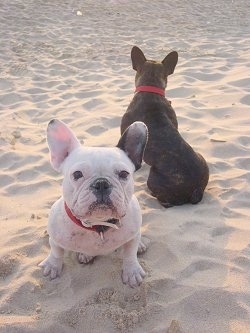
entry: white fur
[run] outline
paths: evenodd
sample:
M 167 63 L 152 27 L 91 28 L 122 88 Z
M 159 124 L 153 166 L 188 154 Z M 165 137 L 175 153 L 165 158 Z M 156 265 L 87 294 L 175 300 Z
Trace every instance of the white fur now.
M 108 148 L 94 147 L 96 148 L 81 147 L 78 140 L 67 126 L 59 120 L 55 120 L 48 125 L 48 142 L 51 153 L 51 162 L 54 168 L 62 172 L 64 176 L 63 185 L 63 196 L 53 204 L 49 217 L 48 226 L 49 239 L 51 250 L 49 255 L 40 265 L 43 269 L 44 274 L 53 279 L 60 275 L 62 270 L 64 249 L 77 252 L 79 262 L 88 264 L 95 256 L 109 254 L 123 245 L 122 282 L 133 288 L 141 283 L 145 274 L 138 261 L 137 256 L 138 247 L 141 250 L 144 246 L 141 242 L 140 228 L 142 219 L 139 204 L 134 194 L 133 173 L 136 167 L 124 151 L 118 147 Z M 119 229 L 110 228 L 104 232 L 104 239 L 96 232 L 82 228 L 71 221 L 64 208 L 64 200 L 76 217 L 92 226 L 96 224 L 98 220 L 104 221 L 110 218 L 116 218 L 120 220 L 120 225 Z M 102 205 L 89 209 L 96 200 L 96 196 L 91 189 L 91 185 L 97 178 L 106 178 L 112 186 L 110 197 L 113 207 Z M 147 131 L 144 124 L 139 122 L 132 124 L 129 134 L 129 141 L 135 133 L 147 136 Z M 76 181 L 73 176 L 74 171 L 81 171 L 84 176 Z M 129 173 L 127 179 L 120 178 L 118 173 L 123 170 Z

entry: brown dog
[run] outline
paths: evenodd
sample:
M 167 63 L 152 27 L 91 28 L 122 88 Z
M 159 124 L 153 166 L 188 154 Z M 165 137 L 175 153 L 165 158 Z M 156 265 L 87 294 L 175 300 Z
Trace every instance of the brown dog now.
M 173 73 L 178 60 L 178 53 L 174 51 L 168 54 L 162 62 L 147 60 L 143 53 L 137 46 L 132 48 L 131 55 L 133 68 L 136 72 L 135 82 L 136 90 L 135 95 L 122 119 L 121 126 L 121 132 L 123 133 L 129 125 L 136 121 L 142 121 L 147 125 L 149 132 L 148 143 L 144 155 L 144 161 L 151 166 L 149 177 L 147 183 L 152 195 L 156 197 L 164 207 L 169 207 L 186 203 L 196 204 L 202 199 L 204 190 L 208 182 L 209 174 L 207 163 L 201 155 L 195 152 L 189 144 L 183 139 L 178 131 L 178 125 L 175 113 L 170 103 L 165 97 L 165 89 L 167 85 L 167 76 Z

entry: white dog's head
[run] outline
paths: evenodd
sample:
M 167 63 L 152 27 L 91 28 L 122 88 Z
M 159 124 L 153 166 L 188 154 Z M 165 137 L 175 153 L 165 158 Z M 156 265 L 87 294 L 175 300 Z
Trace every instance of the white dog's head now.
M 58 171 L 62 172 L 64 176 L 63 183 L 63 196 L 66 203 L 72 213 L 77 219 L 81 220 L 82 224 L 89 227 L 100 224 L 110 219 L 120 219 L 126 215 L 127 208 L 134 192 L 133 172 L 141 167 L 143 153 L 147 140 L 147 128 L 145 124 L 141 122 L 135 122 L 126 130 L 120 139 L 116 147 L 109 148 L 105 147 L 85 147 L 81 146 L 78 140 L 71 130 L 61 121 L 57 120 L 53 120 L 48 124 L 47 133 L 47 138 L 51 156 L 51 165 Z

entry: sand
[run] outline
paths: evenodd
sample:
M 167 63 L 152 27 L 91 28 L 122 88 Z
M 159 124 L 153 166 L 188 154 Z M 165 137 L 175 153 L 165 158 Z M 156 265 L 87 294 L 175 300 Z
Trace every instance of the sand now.
M 0 0 L 0 168 L 0 223 L 1 227 L 0 248 L 0 332 L 112 333 L 116 332 L 155 333 L 245 333 L 250 332 L 250 150 L 249 121 L 250 91 L 250 9 L 248 0 L 174 1 L 92 1 Z M 197 205 L 187 205 L 165 209 L 151 196 L 146 186 L 148 166 L 144 165 L 135 175 L 135 191 L 141 206 L 143 217 L 142 235 L 151 241 L 148 251 L 138 259 L 148 274 L 144 282 L 137 290 L 123 285 L 120 278 L 121 258 L 119 251 L 111 255 L 97 258 L 94 264 L 84 266 L 77 263 L 73 254 L 66 253 L 63 275 L 52 282 L 44 277 L 38 265 L 48 254 L 47 217 L 51 205 L 61 194 L 61 176 L 51 169 L 45 135 L 45 130 L 49 120 L 56 117 L 70 125 L 86 146 L 112 146 L 118 142 L 120 121 L 134 93 L 134 73 L 131 66 L 130 51 L 133 45 L 139 46 L 148 58 L 162 60 L 172 49 L 179 52 L 179 60 L 175 72 L 169 79 L 167 94 L 177 114 L 181 135 L 209 161 L 210 179 L 202 202 Z

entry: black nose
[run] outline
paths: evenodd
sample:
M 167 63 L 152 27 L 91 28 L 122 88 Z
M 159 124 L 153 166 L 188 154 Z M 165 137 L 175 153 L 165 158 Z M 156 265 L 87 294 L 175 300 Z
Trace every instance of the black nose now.
M 91 184 L 91 188 L 95 195 L 97 196 L 101 196 L 101 197 L 109 195 L 111 192 L 112 186 L 110 182 L 105 178 L 98 178 Z

